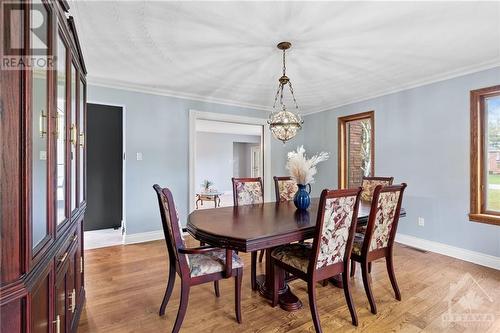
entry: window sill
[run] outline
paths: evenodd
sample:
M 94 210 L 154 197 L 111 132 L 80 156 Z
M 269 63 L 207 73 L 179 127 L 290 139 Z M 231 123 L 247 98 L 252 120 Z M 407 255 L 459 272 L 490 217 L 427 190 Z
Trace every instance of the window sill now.
M 471 214 L 473 213 L 469 214 L 469 219 L 470 221 L 483 223 L 495 225 L 500 225 L 500 216 L 496 215 L 486 214 L 482 213 L 478 214 Z

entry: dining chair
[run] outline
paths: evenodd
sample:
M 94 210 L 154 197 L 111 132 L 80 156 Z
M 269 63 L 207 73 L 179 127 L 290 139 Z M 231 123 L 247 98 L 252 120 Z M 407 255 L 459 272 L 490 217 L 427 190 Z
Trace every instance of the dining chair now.
M 373 197 L 373 193 L 376 186 L 380 185 L 385 186 L 392 185 L 394 177 L 365 177 L 365 175 L 362 179 L 362 185 L 361 185 L 363 189 L 361 195 L 361 201 L 367 203 L 371 203 Z M 356 233 L 364 233 L 366 229 L 366 224 L 358 224 L 357 228 Z M 368 272 L 371 272 L 371 265 L 369 263 Z
M 397 300 L 401 301 L 401 294 L 398 287 L 394 271 L 393 258 L 393 246 L 398 224 L 403 196 L 404 190 L 408 186 L 404 183 L 400 185 L 385 186 L 379 185 L 375 187 L 366 230 L 362 233 L 356 233 L 352 250 L 351 259 L 351 278 L 355 273 L 355 262 L 359 262 L 361 266 L 363 283 L 366 294 L 370 304 L 371 312 L 376 315 L 377 311 L 369 279 L 370 270 L 369 267 L 373 261 L 382 258 L 386 258 L 386 268 Z
M 284 270 L 307 282 L 310 309 L 316 332 L 322 332 L 317 310 L 315 293 L 316 283 L 337 275 L 342 274 L 342 279 L 344 294 L 351 316 L 352 324 L 357 326 L 358 322 L 354 304 L 352 300 L 349 283 L 349 263 L 356 225 L 361 188 L 356 189 L 338 190 L 323 190 L 321 194 L 313 243 L 296 243 L 280 246 L 272 250 L 271 256 L 274 279 L 272 305 L 276 306 L 278 302 L 279 277 Z
M 283 177 L 273 176 L 275 187 L 276 202 L 281 202 L 292 201 L 298 189 L 296 182 L 291 179 L 291 177 Z
M 241 324 L 241 289 L 243 270 L 243 261 L 232 250 L 206 246 L 194 248 L 186 248 L 172 194 L 168 188 L 162 188 L 156 183 L 153 187 L 157 194 L 160 210 L 161 219 L 169 257 L 169 276 L 166 291 L 159 312 L 160 317 L 165 314 L 165 309 L 172 293 L 177 273 L 181 279 L 181 291 L 179 308 L 172 332 L 178 332 L 182 324 L 187 308 L 190 288 L 193 286 L 214 281 L 216 298 L 220 296 L 218 281 L 235 276 L 235 311 L 237 322 Z
M 394 177 L 363 177 L 361 186 L 363 190 L 362 189 L 361 197 L 361 201 L 367 202 L 371 202 L 372 200 L 374 190 L 376 186 L 380 185 L 385 186 L 392 185 Z
M 233 191 L 233 196 L 234 206 L 238 206 L 256 204 L 260 204 L 264 202 L 264 197 L 262 181 L 261 177 L 253 178 L 236 178 L 232 177 Z M 257 252 L 253 251 L 255 252 L 251 252 L 251 286 L 252 290 L 257 290 L 256 275 L 257 256 Z M 265 251 L 261 251 L 261 257 L 263 252 Z

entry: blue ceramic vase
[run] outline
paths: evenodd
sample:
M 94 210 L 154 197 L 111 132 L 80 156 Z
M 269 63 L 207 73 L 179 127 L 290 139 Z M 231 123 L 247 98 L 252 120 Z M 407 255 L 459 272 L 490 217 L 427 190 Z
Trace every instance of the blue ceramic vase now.
M 305 185 L 299 184 L 297 184 L 298 188 L 298 190 L 295 195 L 293 200 L 296 207 L 300 210 L 305 210 L 309 207 L 310 203 L 310 196 L 311 188 L 310 184 Z M 306 190 L 306 187 L 308 187 L 308 190 Z

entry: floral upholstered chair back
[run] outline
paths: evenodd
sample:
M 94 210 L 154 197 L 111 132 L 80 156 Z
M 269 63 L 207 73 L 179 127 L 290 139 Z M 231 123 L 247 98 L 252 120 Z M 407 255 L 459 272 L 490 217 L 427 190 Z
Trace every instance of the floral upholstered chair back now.
M 258 178 L 232 178 L 233 186 L 233 192 L 234 206 L 257 204 L 263 203 L 263 193 L 262 180 L 259 176 Z
M 392 185 L 393 181 L 393 177 L 363 177 L 362 182 L 362 187 L 361 200 L 365 202 L 371 202 L 372 200 L 375 187 L 379 185 L 386 186 Z
M 367 229 L 367 234 L 371 236 L 370 244 L 368 250 L 371 251 L 391 246 L 395 235 L 399 218 L 404 189 L 407 187 L 404 183 L 400 185 L 381 187 L 376 188 L 374 195 L 374 201 L 370 212 L 370 216 Z
M 157 193 L 163 229 L 170 260 L 174 260 L 181 264 L 188 264 L 186 255 L 177 253 L 179 248 L 186 248 L 185 243 L 182 237 L 182 230 L 171 192 L 168 188 L 162 188 L 156 184 L 153 187 Z
M 276 197 L 276 202 L 281 202 L 292 201 L 298 189 L 297 183 L 290 178 L 292 177 L 278 177 L 274 177 Z
M 341 262 L 348 261 L 353 242 L 356 224 L 361 188 L 358 189 L 340 190 L 330 191 L 324 190 L 321 196 L 320 203 L 320 207 L 323 207 L 323 214 L 321 218 L 321 208 L 318 214 L 318 232 L 312 246 L 317 248 L 316 270 Z

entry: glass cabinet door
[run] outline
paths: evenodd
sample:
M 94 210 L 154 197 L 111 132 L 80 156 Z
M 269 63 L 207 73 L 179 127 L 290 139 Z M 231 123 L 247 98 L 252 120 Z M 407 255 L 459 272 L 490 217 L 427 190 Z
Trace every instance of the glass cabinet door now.
M 48 234 L 48 216 L 47 212 L 48 202 L 48 154 L 48 82 L 48 68 L 34 67 L 31 74 L 31 161 L 32 175 L 31 181 L 32 219 L 31 223 L 32 227 L 32 248 L 35 248 Z M 37 54 L 36 58 L 43 58 L 47 59 L 49 55 L 49 42 L 48 37 L 50 33 L 50 25 L 48 19 L 49 15 L 47 10 L 40 0 L 32 2 L 35 10 L 31 11 L 32 15 L 31 20 L 35 21 L 34 13 L 41 13 L 44 18 L 38 32 L 37 36 L 39 40 L 31 40 L 31 49 L 37 47 L 37 42 L 47 45 L 43 54 Z M 43 48 L 38 51 L 42 52 Z
M 66 160 L 66 80 L 67 48 L 60 35 L 58 35 L 57 52 L 57 108 L 55 116 L 56 130 L 55 132 L 56 136 L 56 221 L 58 225 L 65 221 L 67 215 L 66 212 Z
M 82 81 L 80 81 L 79 90 L 79 121 L 78 128 L 80 132 L 79 135 L 79 196 L 80 206 L 85 200 L 85 168 L 86 164 L 85 148 L 85 83 Z
M 77 206 L 77 171 L 76 151 L 77 147 L 77 132 L 78 134 L 76 116 L 77 104 L 77 71 L 73 63 L 71 66 L 71 105 L 70 128 L 70 171 L 71 169 L 70 178 L 71 185 L 70 196 L 70 201 L 71 213 L 75 210 Z

